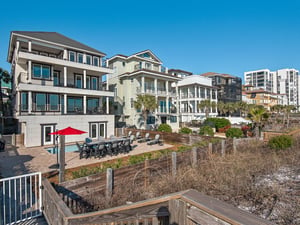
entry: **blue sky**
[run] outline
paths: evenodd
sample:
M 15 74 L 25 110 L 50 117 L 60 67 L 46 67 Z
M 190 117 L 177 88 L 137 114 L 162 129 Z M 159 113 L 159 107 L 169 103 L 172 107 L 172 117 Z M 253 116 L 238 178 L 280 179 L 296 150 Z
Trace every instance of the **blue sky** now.
M 5 1 L 1 4 L 0 37 L 0 67 L 10 71 L 10 66 L 6 61 L 10 31 L 16 30 L 31 31 L 53 31 L 58 32 L 106 53 L 108 57 L 118 54 L 129 55 L 142 50 L 151 49 L 163 62 L 166 67 L 186 70 L 198 74 L 211 71 L 230 74 L 242 77 L 245 71 L 267 68 L 274 70 L 284 68 L 293 68 L 300 69 L 300 1 L 296 0 L 274 1 L 264 0 L 240 1 L 226 0 L 171 1 L 167 0 L 135 1 L 110 1 L 94 0 L 77 3 L 77 1 L 61 1 L 53 0 L 48 2 L 34 1 Z

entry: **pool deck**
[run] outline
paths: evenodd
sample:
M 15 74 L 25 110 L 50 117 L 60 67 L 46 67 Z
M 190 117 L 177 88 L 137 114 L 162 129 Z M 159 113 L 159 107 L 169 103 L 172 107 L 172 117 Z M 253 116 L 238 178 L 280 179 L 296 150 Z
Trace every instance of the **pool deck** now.
M 5 151 L 0 153 L 0 177 L 8 177 L 31 173 L 36 172 L 41 172 L 43 173 L 58 170 L 51 167 L 51 166 L 57 163 L 57 156 L 48 152 L 45 148 L 51 147 L 52 146 L 35 147 L 29 148 L 21 147 L 7 146 Z M 109 160 L 126 156 L 135 155 L 147 152 L 170 148 L 173 145 L 165 144 L 162 146 L 156 145 L 148 145 L 145 143 L 137 143 L 135 140 L 132 145 L 134 146 L 133 150 L 126 154 L 120 154 L 116 156 L 107 156 L 103 158 L 96 158 L 92 157 L 87 159 L 79 159 L 79 152 L 66 152 L 65 156 L 66 164 L 66 169 L 72 168 L 95 163 Z

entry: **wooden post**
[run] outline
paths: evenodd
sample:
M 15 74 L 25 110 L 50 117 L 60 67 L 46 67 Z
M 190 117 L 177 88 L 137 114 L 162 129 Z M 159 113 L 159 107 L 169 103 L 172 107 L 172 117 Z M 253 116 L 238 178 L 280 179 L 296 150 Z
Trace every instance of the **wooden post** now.
M 224 157 L 225 155 L 225 140 L 222 140 L 221 143 L 221 156 Z
M 197 147 L 193 147 L 192 150 L 192 167 L 196 167 L 198 159 L 197 156 Z
M 113 170 L 111 168 L 107 168 L 106 179 L 106 197 L 107 199 L 111 198 L 112 194 L 113 184 Z
M 212 149 L 212 143 L 209 143 L 208 148 L 208 157 L 210 158 L 212 155 L 212 151 L 213 147 Z
M 149 166 L 149 161 L 147 158 L 144 163 L 144 168 L 145 172 L 144 177 L 144 185 L 146 189 L 149 185 L 149 168 L 148 170 Z
M 65 135 L 60 135 L 60 148 L 59 157 L 60 155 L 59 160 L 59 183 L 60 183 L 64 182 L 65 178 Z
M 176 176 L 177 164 L 177 157 L 176 152 L 172 152 L 172 176 L 175 177 Z
M 235 154 L 237 149 L 236 148 L 236 143 L 237 145 L 236 141 L 236 137 L 234 137 L 233 140 L 233 153 Z

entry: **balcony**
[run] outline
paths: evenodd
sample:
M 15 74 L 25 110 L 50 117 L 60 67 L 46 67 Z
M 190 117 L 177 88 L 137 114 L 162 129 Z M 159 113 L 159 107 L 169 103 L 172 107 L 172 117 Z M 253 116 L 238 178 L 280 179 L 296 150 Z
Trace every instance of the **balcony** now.
M 20 59 L 31 60 L 37 62 L 45 63 L 53 65 L 59 65 L 64 66 L 81 69 L 84 70 L 88 70 L 103 73 L 101 74 L 113 73 L 113 70 L 106 67 L 97 66 L 76 62 L 71 61 L 62 59 L 62 57 L 54 57 L 42 55 L 40 55 L 30 52 L 23 51 L 19 51 L 18 58 Z
M 134 67 L 134 71 L 142 70 L 142 69 L 154 71 L 159 72 L 165 73 L 165 71 L 159 69 L 159 67 L 155 65 L 144 64 L 140 65 L 142 64 L 135 64 Z

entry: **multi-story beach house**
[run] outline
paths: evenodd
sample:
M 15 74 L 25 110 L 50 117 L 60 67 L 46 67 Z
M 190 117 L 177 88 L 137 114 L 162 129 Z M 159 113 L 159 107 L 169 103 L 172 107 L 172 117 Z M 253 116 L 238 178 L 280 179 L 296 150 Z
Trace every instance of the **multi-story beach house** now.
M 287 99 L 286 105 L 292 105 L 299 106 L 300 102 L 300 86 L 299 71 L 295 69 L 282 69 L 275 71 L 271 71 L 268 69 L 261 69 L 263 70 L 249 71 L 244 73 L 245 83 L 247 85 L 251 85 L 255 88 L 259 89 L 260 88 L 266 91 L 282 95 L 286 95 Z
M 87 132 L 86 134 L 80 135 L 71 135 L 66 138 L 67 142 L 81 141 L 88 136 L 94 138 L 101 136 L 105 137 L 114 133 L 114 115 L 110 114 L 109 105 L 110 98 L 113 98 L 114 93 L 109 91 L 107 87 L 103 85 L 103 76 L 113 71 L 102 64 L 105 54 L 95 49 L 55 32 L 42 32 L 12 31 L 10 37 L 7 60 L 11 65 L 11 72 L 13 79 L 12 90 L 14 106 L 13 112 L 14 116 L 19 121 L 19 132 L 24 134 L 24 145 L 28 147 L 33 146 L 41 146 L 54 144 L 54 136 L 49 134 L 57 129 L 61 129 L 70 126 Z
M 218 96 L 217 94 L 218 101 L 221 101 L 225 103 L 232 102 L 237 102 L 242 100 L 242 79 L 239 77 L 234 76 L 229 74 L 210 72 L 206 72 L 208 73 L 201 74 L 201 76 L 207 77 L 212 79 L 212 85 L 218 87 Z
M 199 103 L 204 100 L 210 100 L 211 102 L 215 102 L 215 107 L 211 107 L 209 111 L 209 117 L 213 117 L 217 116 L 217 112 L 216 105 L 218 100 L 217 97 L 217 87 L 212 85 L 212 80 L 213 79 L 197 75 L 190 75 L 185 77 L 181 80 L 177 84 L 179 92 L 179 99 L 178 99 L 180 107 L 179 106 L 180 112 L 180 122 L 189 122 L 192 120 L 197 120 L 205 118 L 206 114 L 204 109 L 199 109 Z
M 174 129 L 178 129 L 179 125 L 178 116 L 178 105 L 175 104 L 178 94 L 177 83 L 181 78 L 168 73 L 168 70 L 163 66 L 161 61 L 151 50 L 146 50 L 128 56 L 122 55 L 116 55 L 107 60 L 107 64 L 113 71 L 113 73 L 108 75 L 107 81 L 110 87 L 115 93 L 115 100 L 114 107 L 117 122 L 125 122 L 129 125 L 134 125 L 138 128 L 145 127 L 141 112 L 137 111 L 134 107 L 134 102 L 138 94 L 149 94 L 155 96 L 158 104 L 157 109 L 149 114 L 146 123 L 146 127 L 149 128 L 155 125 L 167 123 Z

